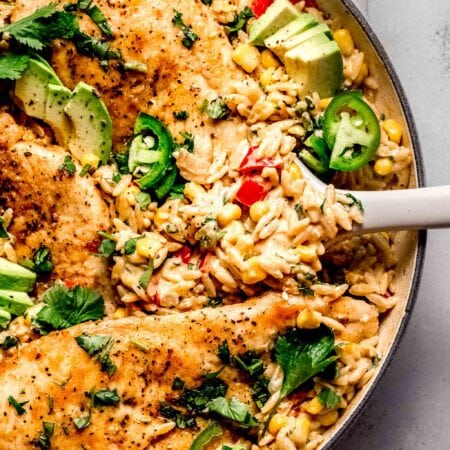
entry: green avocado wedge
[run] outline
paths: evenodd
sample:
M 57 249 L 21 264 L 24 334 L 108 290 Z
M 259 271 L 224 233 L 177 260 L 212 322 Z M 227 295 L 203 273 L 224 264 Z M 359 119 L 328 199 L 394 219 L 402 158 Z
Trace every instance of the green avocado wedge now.
M 20 292 L 9 290 L 0 290 L 0 309 L 14 315 L 23 315 L 29 307 L 33 306 L 33 302 L 26 292 Z
M 0 290 L 12 290 L 16 291 L 27 292 L 32 290 L 36 281 L 36 274 L 20 265 L 11 262 L 3 258 L 0 258 Z

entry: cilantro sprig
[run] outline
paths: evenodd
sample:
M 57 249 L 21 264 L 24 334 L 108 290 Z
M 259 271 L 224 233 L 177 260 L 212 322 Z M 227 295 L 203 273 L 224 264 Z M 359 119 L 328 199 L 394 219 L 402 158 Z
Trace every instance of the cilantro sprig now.
M 182 40 L 182 43 L 186 48 L 191 49 L 195 41 L 199 39 L 198 35 L 193 31 L 191 27 L 186 25 L 183 20 L 183 14 L 178 11 L 174 10 L 174 15 L 172 19 L 172 23 L 178 28 L 182 31 L 184 36 Z
M 75 338 L 77 344 L 99 363 L 101 366 L 101 370 L 111 376 L 116 372 L 117 368 L 115 364 L 111 360 L 109 354 L 113 345 L 113 340 L 111 336 L 99 335 L 91 335 L 84 333 Z
M 9 53 L 0 56 L 0 79 L 15 80 L 19 79 L 27 68 L 29 64 L 30 57 L 28 55 L 18 54 L 13 54 Z

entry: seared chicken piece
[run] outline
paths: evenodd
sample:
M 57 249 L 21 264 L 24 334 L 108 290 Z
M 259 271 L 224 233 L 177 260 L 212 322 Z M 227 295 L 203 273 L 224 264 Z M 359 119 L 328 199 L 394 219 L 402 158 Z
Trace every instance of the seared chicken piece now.
M 84 324 L 46 336 L 19 349 L 18 353 L 0 364 L 0 414 L 2 421 L 0 436 L 1 448 L 20 449 L 32 448 L 32 442 L 42 431 L 42 421 L 56 423 L 51 449 L 85 448 L 90 449 L 189 449 L 194 437 L 199 433 L 199 429 L 173 429 L 161 435 L 161 425 L 169 421 L 159 415 L 160 402 L 178 394 L 171 389 L 175 377 L 183 378 L 188 388 L 198 386 L 203 380 L 202 375 L 218 370 L 223 365 L 217 357 L 218 345 L 228 339 L 231 354 L 253 350 L 267 353 L 278 334 L 295 325 L 296 316 L 306 303 L 302 298 L 283 299 L 279 296 L 268 295 L 243 304 L 173 315 L 125 319 Z M 111 336 L 115 340 L 109 355 L 118 369 L 111 377 L 101 370 L 100 365 L 77 344 L 75 337 L 82 334 Z M 89 399 L 84 395 L 93 389 L 106 389 L 116 389 L 121 400 L 117 406 L 93 407 L 90 412 L 92 425 L 83 430 L 77 430 L 72 420 L 89 415 Z M 219 377 L 229 385 L 227 397 L 235 396 L 250 405 L 250 388 L 233 368 L 225 368 Z M 20 416 L 8 402 L 8 395 L 20 402 L 30 402 L 25 405 L 26 413 Z M 129 339 L 138 340 L 149 346 L 148 352 L 133 344 Z M 231 432 L 227 430 L 221 439 L 223 443 L 235 440 Z M 202 429 L 207 423 L 199 418 L 198 424 Z
M 246 136 L 246 127 L 237 119 L 214 124 L 206 113 L 201 113 L 199 109 L 205 99 L 213 99 L 220 95 L 230 92 L 230 83 L 248 78 L 231 60 L 232 47 L 225 34 L 224 27 L 215 20 L 210 9 L 199 0 L 161 0 L 157 1 L 141 0 L 97 0 L 95 3 L 105 15 L 116 37 L 110 41 L 112 48 L 120 50 L 125 61 L 132 60 L 147 64 L 148 69 L 146 74 L 130 71 L 121 71 L 111 68 L 107 71 L 100 67 L 98 60 L 79 55 L 70 42 L 60 42 L 53 51 L 53 66 L 65 85 L 72 88 L 81 80 L 97 88 L 106 104 L 113 119 L 115 144 L 119 147 L 130 137 L 136 117 L 140 110 L 157 116 L 168 125 L 175 137 L 182 131 L 211 136 L 225 149 L 232 149 L 238 140 Z M 199 36 L 190 50 L 182 44 L 183 32 L 171 22 L 176 11 L 181 12 L 183 21 Z M 48 4 L 50 0 L 18 0 L 13 16 L 13 21 L 28 15 L 38 8 Z M 83 17 L 83 24 L 90 34 L 101 35 L 89 19 Z M 190 118 L 186 121 L 175 121 L 174 112 L 187 111 Z M 66 4 L 65 0 L 58 3 Z
M 16 238 L 15 250 L 19 259 L 30 258 L 40 245 L 45 245 L 50 249 L 54 267 L 51 278 L 93 287 L 104 295 L 108 306 L 111 304 L 112 293 L 107 266 L 105 260 L 94 255 L 99 230 L 109 230 L 111 226 L 109 210 L 90 176 L 82 177 L 78 175 L 81 168 L 76 165 L 76 173 L 72 177 L 61 168 L 67 153 L 60 148 L 49 144 L 45 137 L 39 137 L 31 131 L 17 124 L 9 114 L 3 113 L 0 117 L 0 204 L 1 209 L 12 208 L 15 214 L 9 230 Z

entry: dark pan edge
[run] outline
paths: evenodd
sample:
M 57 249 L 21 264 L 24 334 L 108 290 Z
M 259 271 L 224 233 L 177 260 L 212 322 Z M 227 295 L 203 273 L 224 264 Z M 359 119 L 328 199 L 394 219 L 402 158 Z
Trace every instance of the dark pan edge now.
M 390 349 L 383 359 L 383 363 L 374 380 L 370 381 L 372 385 L 345 423 L 344 427 L 340 428 L 322 448 L 322 450 L 330 450 L 349 433 L 361 415 L 370 399 L 373 395 L 399 347 L 400 343 L 410 319 L 419 291 L 425 256 L 427 231 L 420 231 L 418 235 L 418 244 L 416 262 L 409 297 L 406 306 L 404 315 Z M 380 57 L 394 86 L 403 110 L 411 137 L 412 144 L 414 151 L 417 175 L 417 180 L 419 187 L 425 186 L 425 174 L 422 153 L 414 118 L 403 88 L 395 69 L 383 46 L 366 19 L 355 5 L 352 0 L 340 0 L 345 7 L 365 31 L 366 35 Z

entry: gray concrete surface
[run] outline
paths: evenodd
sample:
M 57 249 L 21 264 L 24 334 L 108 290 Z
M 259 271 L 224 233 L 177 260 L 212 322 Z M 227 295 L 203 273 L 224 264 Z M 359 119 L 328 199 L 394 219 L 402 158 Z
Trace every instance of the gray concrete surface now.
M 335 450 L 411 450 L 420 449 L 439 450 L 450 449 L 450 303 L 450 231 L 429 231 L 426 261 L 421 286 L 413 315 L 399 350 L 365 412 Z M 370 23 L 384 45 L 396 68 L 411 104 L 417 124 L 422 145 L 428 185 L 450 184 L 450 0 L 358 0 L 357 4 L 365 11 Z

